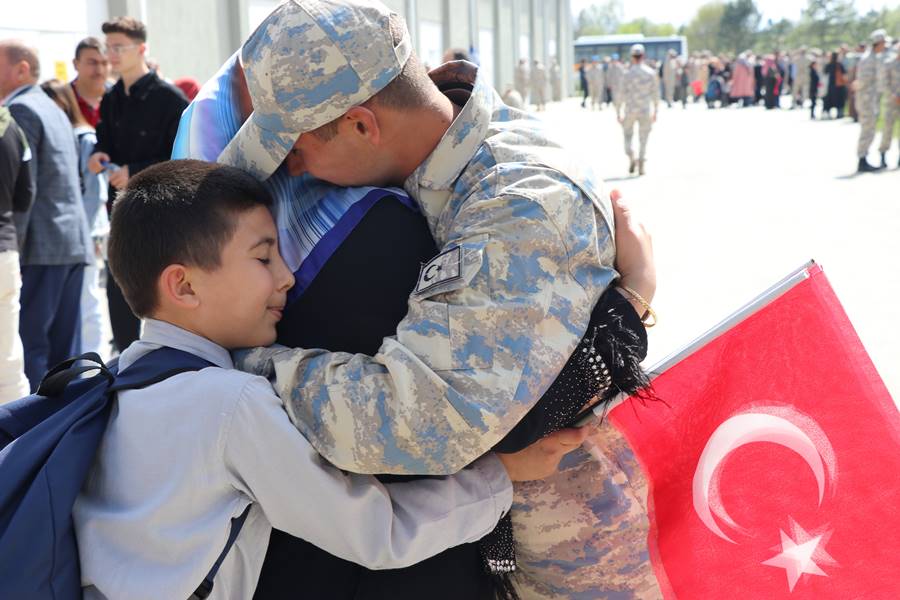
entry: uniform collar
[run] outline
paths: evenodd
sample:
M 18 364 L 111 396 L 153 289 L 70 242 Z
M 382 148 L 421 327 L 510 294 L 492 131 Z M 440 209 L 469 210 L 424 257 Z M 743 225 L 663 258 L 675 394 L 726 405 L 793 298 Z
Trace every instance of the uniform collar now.
M 142 356 L 160 347 L 168 347 L 180 350 L 206 360 L 221 368 L 230 369 L 235 368 L 229 352 L 217 344 L 208 339 L 188 331 L 170 323 L 153 319 L 145 319 L 143 325 L 143 329 L 140 340 L 129 346 L 122 354 L 119 362 L 120 370 L 124 370 Z
M 461 110 L 430 155 L 405 182 L 404 187 L 411 196 L 418 201 L 433 230 L 436 223 L 447 202 L 452 186 L 484 140 L 488 132 L 495 103 L 493 88 L 478 72 L 478 67 L 465 61 L 455 61 L 444 64 L 428 74 L 440 90 L 457 105 L 464 103 Z

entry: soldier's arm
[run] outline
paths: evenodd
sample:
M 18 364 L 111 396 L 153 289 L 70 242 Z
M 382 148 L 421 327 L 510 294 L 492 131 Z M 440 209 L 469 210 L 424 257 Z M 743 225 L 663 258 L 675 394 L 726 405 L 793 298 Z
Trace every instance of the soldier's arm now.
M 569 258 L 560 233 L 539 203 L 521 196 L 500 196 L 467 204 L 456 216 L 442 259 L 426 265 L 395 337 L 385 339 L 376 357 L 318 350 L 256 349 L 239 361 L 241 367 L 271 377 L 292 421 L 322 456 L 340 468 L 358 473 L 439 474 L 454 473 L 498 443 L 542 396 L 585 332 L 571 330 L 567 305 L 559 288 L 573 285 L 573 279 L 563 276 Z

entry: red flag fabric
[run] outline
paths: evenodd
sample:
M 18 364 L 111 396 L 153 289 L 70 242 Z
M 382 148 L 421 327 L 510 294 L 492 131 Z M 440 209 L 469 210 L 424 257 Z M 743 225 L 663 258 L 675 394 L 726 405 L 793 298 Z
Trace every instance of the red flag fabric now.
M 819 266 L 810 267 L 805 280 L 660 374 L 653 382 L 658 396 L 667 404 L 629 400 L 612 410 L 609 418 L 628 438 L 650 482 L 651 532 L 649 542 L 652 561 L 666 598 L 695 599 L 900 599 L 900 415 Z

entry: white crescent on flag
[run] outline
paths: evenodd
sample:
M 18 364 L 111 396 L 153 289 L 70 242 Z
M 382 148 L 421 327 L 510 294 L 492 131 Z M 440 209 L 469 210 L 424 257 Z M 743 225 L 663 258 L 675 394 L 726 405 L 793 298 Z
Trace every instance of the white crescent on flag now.
M 820 505 L 824 496 L 826 479 L 824 456 L 833 457 L 827 437 L 817 435 L 819 444 L 828 446 L 820 449 L 807 433 L 786 418 L 761 412 L 750 412 L 733 416 L 722 423 L 711 435 L 700 457 L 693 479 L 693 503 L 695 511 L 702 522 L 716 535 L 732 543 L 737 543 L 723 532 L 713 515 L 736 529 L 740 528 L 729 515 L 720 500 L 715 475 L 717 469 L 731 452 L 744 445 L 756 442 L 768 442 L 778 444 L 794 451 L 804 459 L 814 474 L 818 487 L 818 501 Z M 832 464 L 829 471 L 834 472 Z

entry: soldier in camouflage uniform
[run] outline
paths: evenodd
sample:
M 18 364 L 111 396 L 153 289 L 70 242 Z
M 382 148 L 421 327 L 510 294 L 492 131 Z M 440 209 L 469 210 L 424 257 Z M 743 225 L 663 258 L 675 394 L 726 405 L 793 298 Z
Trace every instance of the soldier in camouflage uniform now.
M 801 46 L 794 54 L 793 65 L 793 73 L 792 92 L 793 100 L 792 109 L 797 108 L 802 108 L 809 92 L 810 70 L 810 60 L 805 46 Z
M 590 105 L 592 109 L 601 109 L 605 93 L 605 75 L 603 65 L 594 57 L 590 66 L 586 72 L 586 77 L 588 84 L 590 99 Z
M 856 106 L 859 117 L 860 131 L 858 146 L 858 172 L 873 172 L 881 169 L 868 163 L 866 158 L 875 136 L 876 127 L 880 111 L 881 98 L 884 84 L 884 54 L 886 33 L 882 28 L 871 34 L 872 47 L 860 60 L 857 67 L 857 76 L 854 85 L 856 92 Z
M 618 115 L 619 108 L 622 102 L 622 86 L 625 70 L 620 60 L 618 54 L 613 54 L 612 59 L 607 70 L 607 86 L 610 90 L 611 94 L 611 100 Z
M 644 48 L 642 44 L 635 44 L 631 49 L 632 64 L 624 75 L 622 83 L 622 104 L 624 111 L 620 107 L 617 111 L 618 120 L 623 125 L 625 151 L 630 161 L 629 173 L 633 173 L 637 165 L 640 176 L 645 173 L 646 146 L 652 126 L 656 119 L 660 97 L 658 76 L 654 70 L 644 64 Z M 639 127 L 639 154 L 636 162 L 632 147 L 633 130 L 636 123 Z
M 528 102 L 530 87 L 530 74 L 527 61 L 525 58 L 519 60 L 514 72 L 514 87 L 520 94 L 526 106 Z
M 663 85 L 665 92 L 665 100 L 669 108 L 671 108 L 674 98 L 676 86 L 676 80 L 678 71 L 677 52 L 672 48 L 663 59 L 662 64 Z
M 886 97 L 885 108 L 885 114 L 879 151 L 881 155 L 881 168 L 887 168 L 886 154 L 892 143 L 895 124 L 900 118 L 900 43 L 895 48 L 885 64 L 885 93 Z M 900 167 L 900 161 L 897 166 Z
M 343 185 L 400 183 L 417 202 L 442 253 L 424 265 L 409 302 L 408 314 L 374 357 L 303 349 L 255 349 L 241 360 L 242 367 L 271 377 L 293 422 L 327 461 L 356 473 L 443 474 L 456 472 L 499 442 L 544 392 L 585 333 L 594 303 L 615 279 L 611 208 L 599 178 L 562 148 L 541 122 L 504 105 L 473 64 L 451 62 L 430 73 L 429 101 L 403 111 L 395 126 L 419 125 L 416 137 L 394 135 L 388 114 L 369 102 L 413 60 L 405 27 L 401 41 L 384 37 L 387 10 L 373 2 L 375 16 L 353 2 L 305 0 L 285 3 L 266 19 L 243 47 L 241 59 L 255 111 L 218 158 L 267 179 L 284 161 L 292 175 L 304 172 Z M 634 590 L 632 597 L 659 597 L 646 554 L 647 525 L 640 483 L 620 465 L 635 460 L 613 435 L 597 435 L 598 456 L 618 450 L 622 455 L 602 466 L 587 465 L 586 453 L 560 473 L 560 484 L 526 492 L 518 509 L 529 517 L 517 525 L 520 554 L 538 558 L 549 543 L 562 551 L 559 563 L 547 556 L 525 564 L 529 581 L 552 582 L 560 566 L 568 571 L 567 589 L 556 589 L 555 597 L 584 597 L 585 590 Z M 602 536 L 592 528 L 599 523 L 614 523 L 636 546 L 612 548 L 623 539 Z M 403 148 L 378 146 L 374 138 L 403 141 Z M 593 501 L 593 524 L 584 518 L 582 501 Z M 570 510 L 548 510 L 561 498 L 570 504 Z M 598 567 L 591 558 L 615 556 Z

